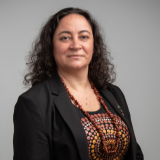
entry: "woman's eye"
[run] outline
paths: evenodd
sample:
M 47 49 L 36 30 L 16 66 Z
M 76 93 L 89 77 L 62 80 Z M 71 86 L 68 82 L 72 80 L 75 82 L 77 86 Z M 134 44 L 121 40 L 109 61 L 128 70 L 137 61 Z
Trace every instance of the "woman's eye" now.
M 60 38 L 60 40 L 70 40 L 71 38 L 72 37 L 68 37 L 64 36 L 65 37 Z M 81 36 L 80 38 L 85 40 L 86 39 L 90 38 L 87 36 Z
M 82 39 L 86 39 L 90 37 L 87 36 L 81 36 Z
M 70 37 L 62 37 L 61 40 L 66 40 L 70 39 Z

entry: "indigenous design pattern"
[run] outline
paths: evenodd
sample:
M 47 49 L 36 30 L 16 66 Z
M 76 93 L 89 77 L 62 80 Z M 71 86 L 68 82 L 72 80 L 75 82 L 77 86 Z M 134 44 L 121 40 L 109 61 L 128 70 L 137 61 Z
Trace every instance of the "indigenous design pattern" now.
M 120 131 L 121 138 L 120 139 L 120 143 L 116 154 L 111 155 L 107 155 L 103 152 L 101 140 L 99 134 L 96 129 L 93 125 L 88 119 L 87 117 L 83 118 L 81 118 L 81 122 L 83 126 L 87 137 L 89 150 L 89 156 L 90 160 L 122 160 L 126 154 L 127 151 L 129 147 L 130 142 L 130 138 L 129 131 L 126 125 L 122 119 L 118 116 L 115 113 L 114 115 L 116 120 L 118 124 Z M 102 129 L 105 136 L 106 141 L 109 150 L 114 148 L 116 137 L 116 131 L 114 126 L 112 123 L 110 117 L 106 114 L 108 113 L 103 113 L 101 114 L 97 114 L 91 115 L 92 117 L 96 122 Z

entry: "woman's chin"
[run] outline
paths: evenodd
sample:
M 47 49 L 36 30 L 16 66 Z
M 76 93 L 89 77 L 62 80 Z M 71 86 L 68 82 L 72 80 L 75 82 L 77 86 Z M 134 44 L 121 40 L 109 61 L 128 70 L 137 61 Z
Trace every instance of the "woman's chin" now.
M 71 70 L 83 70 L 88 69 L 88 65 L 74 65 L 66 67 Z

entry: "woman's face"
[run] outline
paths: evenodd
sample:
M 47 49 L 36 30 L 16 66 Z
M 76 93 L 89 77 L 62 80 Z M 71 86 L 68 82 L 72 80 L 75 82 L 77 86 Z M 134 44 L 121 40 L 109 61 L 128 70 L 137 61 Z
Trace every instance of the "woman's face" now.
M 82 69 L 88 69 L 88 66 L 91 60 L 93 52 L 93 48 L 94 40 L 92 30 L 90 25 L 87 20 L 83 16 L 76 14 L 69 14 L 61 19 L 53 37 L 53 55 L 58 68 L 64 70 L 64 71 Z

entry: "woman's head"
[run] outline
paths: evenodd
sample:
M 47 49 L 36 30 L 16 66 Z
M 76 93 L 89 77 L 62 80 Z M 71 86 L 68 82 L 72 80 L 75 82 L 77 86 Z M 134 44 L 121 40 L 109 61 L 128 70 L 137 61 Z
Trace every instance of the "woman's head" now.
M 92 29 L 90 25 L 85 17 L 81 15 L 72 13 L 62 18 L 59 23 L 54 33 L 53 38 L 53 55 L 56 63 L 57 69 L 57 70 L 62 71 L 69 73 L 70 69 L 72 71 L 76 71 L 76 73 L 80 70 L 87 71 L 88 73 L 88 67 L 92 57 L 93 51 L 94 40 L 93 37 Z
M 66 8 L 61 10 L 52 16 L 50 18 L 43 27 L 38 37 L 33 44 L 33 48 L 29 55 L 28 64 L 27 62 L 29 72 L 25 75 L 24 80 L 25 85 L 29 84 L 34 85 L 52 76 L 53 73 L 57 71 L 57 66 L 64 64 L 60 62 L 60 58 L 62 58 L 62 62 L 66 62 L 64 55 L 58 55 L 59 52 L 63 53 L 67 51 L 68 56 L 74 54 L 73 50 L 78 51 L 77 53 L 83 55 L 89 55 L 86 59 L 87 66 L 92 59 L 93 68 L 88 70 L 88 74 L 89 76 L 97 87 L 106 87 L 115 80 L 115 74 L 113 70 L 114 68 L 113 63 L 111 65 L 109 52 L 107 52 L 105 42 L 104 44 L 103 36 L 101 33 L 100 28 L 96 21 L 93 18 L 89 12 L 78 8 Z M 68 39 L 72 36 L 73 41 L 70 43 L 64 39 Z M 81 31 L 85 29 L 86 30 L 82 35 L 82 31 L 78 36 L 78 29 Z M 88 41 L 83 40 L 87 35 L 90 36 Z M 62 31 L 70 31 L 70 33 L 62 33 Z M 59 48 L 60 44 L 63 44 L 63 48 Z M 60 36 L 60 32 L 62 37 L 62 39 L 57 39 L 61 37 Z M 68 26 L 73 24 L 75 26 Z

